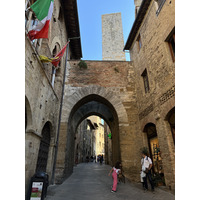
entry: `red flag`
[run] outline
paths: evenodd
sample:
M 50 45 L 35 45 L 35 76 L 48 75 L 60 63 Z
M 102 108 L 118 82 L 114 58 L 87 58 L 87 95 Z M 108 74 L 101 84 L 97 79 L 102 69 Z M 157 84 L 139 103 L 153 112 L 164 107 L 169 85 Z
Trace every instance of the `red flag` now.
M 52 63 L 56 68 L 59 63 L 62 57 L 63 56 L 67 46 L 69 42 L 69 40 L 65 46 L 64 46 L 62 50 L 60 50 L 60 51 L 54 58 L 52 62 Z

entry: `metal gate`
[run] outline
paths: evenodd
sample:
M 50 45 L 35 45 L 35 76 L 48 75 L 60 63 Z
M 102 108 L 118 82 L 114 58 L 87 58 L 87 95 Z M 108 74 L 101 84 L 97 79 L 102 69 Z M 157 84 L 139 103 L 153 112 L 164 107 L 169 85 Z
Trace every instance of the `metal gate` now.
M 46 172 L 47 163 L 49 150 L 50 142 L 50 127 L 48 122 L 47 122 L 44 127 L 42 131 L 42 139 L 41 139 L 39 151 L 38 156 L 37 164 L 36 168 L 36 172 L 37 172 L 41 171 Z

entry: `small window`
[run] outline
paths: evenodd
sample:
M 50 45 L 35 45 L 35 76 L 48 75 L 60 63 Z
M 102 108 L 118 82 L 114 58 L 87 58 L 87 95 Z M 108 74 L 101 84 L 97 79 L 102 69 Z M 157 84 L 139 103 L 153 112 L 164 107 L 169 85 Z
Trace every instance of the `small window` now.
M 141 76 L 142 76 L 144 84 L 145 93 L 148 93 L 150 89 L 149 87 L 149 83 L 148 79 L 147 70 L 145 69 Z
M 156 10 L 157 17 L 160 12 L 166 0 L 155 0 L 157 4 L 158 10 L 157 8 L 157 12 Z
M 172 57 L 173 62 L 175 62 L 175 28 L 173 28 L 173 29 L 170 33 L 166 40 L 167 44 L 168 42 L 170 52 Z
M 137 39 L 138 48 L 138 52 L 139 52 L 142 46 L 141 38 L 140 33 Z

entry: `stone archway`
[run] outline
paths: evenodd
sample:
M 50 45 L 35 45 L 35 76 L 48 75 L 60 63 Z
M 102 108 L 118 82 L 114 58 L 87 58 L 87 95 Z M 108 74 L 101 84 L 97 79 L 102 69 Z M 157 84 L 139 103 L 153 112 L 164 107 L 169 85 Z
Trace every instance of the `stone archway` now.
M 74 138 L 76 130 L 80 122 L 87 117 L 91 115 L 97 115 L 102 117 L 110 127 L 113 134 L 113 143 L 112 147 L 113 155 L 113 163 L 121 159 L 120 148 L 120 131 L 123 131 L 123 126 L 127 127 L 128 123 L 128 119 L 126 111 L 118 95 L 108 89 L 98 86 L 92 86 L 81 88 L 72 88 L 77 91 L 72 92 L 67 88 L 65 92 L 62 117 L 61 124 L 61 128 L 59 139 L 59 144 L 57 161 L 56 168 L 56 182 L 59 183 L 69 176 L 73 172 L 74 154 L 74 147 L 75 143 Z
M 66 149 L 65 168 L 65 174 L 67 175 L 71 173 L 72 173 L 73 168 L 74 148 L 74 139 L 76 131 L 78 127 L 78 126 L 82 120 L 91 115 L 95 115 L 100 116 L 104 119 L 109 126 L 111 130 L 112 134 L 112 147 L 113 157 L 112 159 L 114 163 L 118 160 L 121 160 L 120 152 L 119 133 L 119 122 L 118 117 L 116 111 L 112 105 L 104 98 L 98 95 L 89 95 L 82 99 L 76 104 L 72 110 L 68 120 L 67 139 Z
M 90 85 L 90 86 L 82 88 L 74 88 L 66 87 L 63 108 L 62 120 L 66 121 L 68 119 L 72 109 L 78 102 L 79 101 L 85 97 L 94 94 L 94 95 L 98 95 L 100 96 L 107 100 L 114 108 L 115 109 L 119 119 L 119 123 L 128 123 L 128 119 L 126 111 L 119 96 L 112 91 L 110 89 L 95 85 Z

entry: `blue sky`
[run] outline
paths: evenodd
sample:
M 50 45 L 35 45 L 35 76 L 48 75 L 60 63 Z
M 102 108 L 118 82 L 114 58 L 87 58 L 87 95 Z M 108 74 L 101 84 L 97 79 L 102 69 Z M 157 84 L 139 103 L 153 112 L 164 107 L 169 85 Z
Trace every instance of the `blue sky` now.
M 124 38 L 124 42 L 125 44 L 127 39 L 135 18 L 135 13 L 134 0 L 77 0 L 78 7 L 79 23 L 81 35 L 81 42 L 82 48 L 83 60 L 102 60 L 102 32 L 101 15 L 106 14 L 121 12 L 122 18 L 122 22 Z M 127 60 L 130 60 L 128 52 L 126 55 Z

